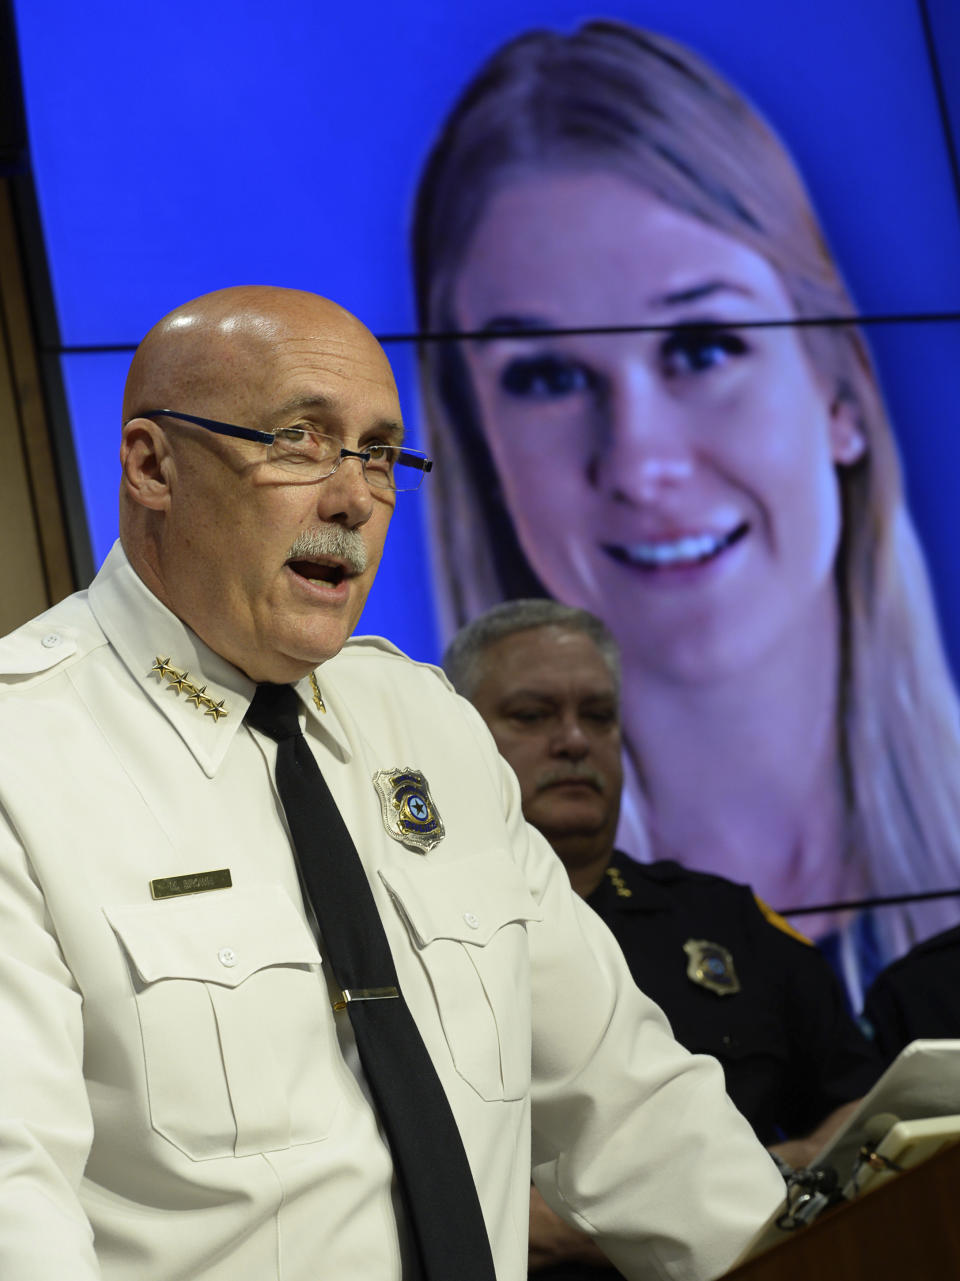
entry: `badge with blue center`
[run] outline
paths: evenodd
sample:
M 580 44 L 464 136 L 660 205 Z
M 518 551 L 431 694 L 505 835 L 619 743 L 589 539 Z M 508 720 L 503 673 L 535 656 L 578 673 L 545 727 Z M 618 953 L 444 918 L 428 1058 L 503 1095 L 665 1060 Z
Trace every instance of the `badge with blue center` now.
M 730 951 L 721 945 L 702 939 L 690 939 L 682 945 L 688 958 L 687 975 L 693 982 L 721 996 L 738 993 L 741 989 Z
M 427 781 L 422 773 L 409 767 L 378 771 L 372 778 L 379 796 L 383 821 L 387 833 L 394 839 L 421 853 L 428 853 L 444 838 L 445 829 L 429 791 Z

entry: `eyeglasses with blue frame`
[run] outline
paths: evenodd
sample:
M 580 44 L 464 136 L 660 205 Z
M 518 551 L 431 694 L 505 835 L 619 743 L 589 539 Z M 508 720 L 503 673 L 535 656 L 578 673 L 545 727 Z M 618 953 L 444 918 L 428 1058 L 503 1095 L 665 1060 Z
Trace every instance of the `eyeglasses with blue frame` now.
M 266 447 L 264 462 L 278 471 L 283 479 L 296 477 L 301 483 L 314 483 L 332 475 L 346 457 L 360 460 L 365 480 L 371 487 L 406 492 L 417 490 L 433 465 L 432 460 L 419 451 L 376 441 L 359 450 L 347 449 L 338 439 L 298 426 L 286 427 L 270 432 L 240 426 L 168 409 L 149 410 L 138 416 L 149 418 L 166 417 L 196 425 L 216 434 L 259 443 Z

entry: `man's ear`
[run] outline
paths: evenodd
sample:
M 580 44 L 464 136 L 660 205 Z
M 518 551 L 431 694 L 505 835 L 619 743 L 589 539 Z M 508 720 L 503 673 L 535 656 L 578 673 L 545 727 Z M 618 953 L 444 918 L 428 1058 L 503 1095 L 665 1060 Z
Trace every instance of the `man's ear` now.
M 175 471 L 173 456 L 165 433 L 155 422 L 146 418 L 135 418 L 128 421 L 123 428 L 120 451 L 122 474 L 121 487 L 132 501 L 154 510 L 165 511 L 170 503 L 171 485 Z
M 834 463 L 840 466 L 848 466 L 860 460 L 866 452 L 867 446 L 866 438 L 860 423 L 857 405 L 844 396 L 837 396 L 830 408 L 830 420 L 829 433 L 831 453 Z

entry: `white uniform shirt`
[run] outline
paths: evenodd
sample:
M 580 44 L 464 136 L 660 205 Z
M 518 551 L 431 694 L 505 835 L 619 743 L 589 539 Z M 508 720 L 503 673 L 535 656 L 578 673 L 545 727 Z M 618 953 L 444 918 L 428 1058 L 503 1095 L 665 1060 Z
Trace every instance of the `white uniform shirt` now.
M 0 1277 L 19 1281 L 400 1281 L 400 1253 L 391 1197 L 392 1165 L 367 1100 L 342 1055 L 322 960 L 304 905 L 273 777 L 275 746 L 242 723 L 254 686 L 155 600 L 116 547 L 92 586 L 0 641 Z M 305 732 L 360 853 L 394 954 L 399 980 L 460 1127 L 489 1230 L 499 1281 L 525 1278 L 531 1119 L 536 1180 L 547 1201 L 600 1240 L 627 1277 L 698 1281 L 722 1271 L 779 1201 L 781 1178 L 725 1095 L 718 1065 L 677 1047 L 659 1010 L 636 991 L 611 935 L 570 890 L 562 864 L 522 820 L 516 784 L 476 714 L 433 669 L 407 660 L 384 641 L 359 638 L 316 672 L 326 711 L 315 708 L 310 680 L 300 682 Z M 388 833 L 372 777 L 396 766 L 422 770 L 447 834 L 430 853 L 417 853 Z M 150 881 L 230 868 L 232 887 L 154 901 Z M 179 685 L 153 669 L 158 660 L 186 675 Z

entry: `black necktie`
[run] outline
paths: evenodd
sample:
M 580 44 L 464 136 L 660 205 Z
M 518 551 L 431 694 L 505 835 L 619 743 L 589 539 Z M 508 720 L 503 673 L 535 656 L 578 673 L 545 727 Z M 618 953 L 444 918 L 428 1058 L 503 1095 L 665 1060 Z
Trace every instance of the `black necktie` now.
M 495 1271 L 475 1184 L 449 1103 L 399 986 L 387 938 L 360 858 L 315 759 L 298 725 L 298 697 L 290 685 L 260 684 L 246 715 L 247 722 L 277 742 L 276 780 L 303 879 L 316 915 L 325 952 L 351 1021 L 362 1065 L 390 1146 L 425 1281 L 495 1281 Z

